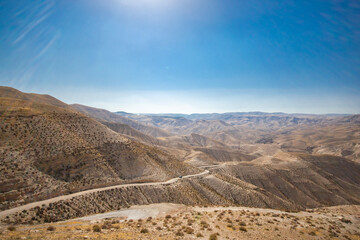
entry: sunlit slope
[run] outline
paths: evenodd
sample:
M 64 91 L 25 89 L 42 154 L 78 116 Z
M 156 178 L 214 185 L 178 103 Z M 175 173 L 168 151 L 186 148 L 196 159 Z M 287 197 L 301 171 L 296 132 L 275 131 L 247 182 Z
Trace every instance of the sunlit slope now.
M 261 157 L 249 162 L 242 162 L 235 165 L 224 166 L 223 168 L 213 170 L 220 174 L 232 176 L 240 180 L 256 186 L 267 192 L 271 193 L 298 206 L 309 208 L 324 206 L 329 206 L 347 204 L 360 204 L 360 164 L 344 158 L 330 155 L 313 155 L 301 153 L 279 153 L 272 157 Z
M 171 135 L 171 134 L 159 128 L 154 127 L 149 125 L 145 125 L 138 122 L 129 118 L 123 117 L 117 114 L 113 113 L 110 112 L 104 109 L 100 109 L 86 106 L 78 104 L 72 104 L 71 107 L 89 116 L 98 120 L 106 122 L 115 123 L 125 124 L 145 134 L 149 135 L 153 137 L 166 137 Z
M 82 189 L 131 181 L 155 181 L 164 180 L 172 177 L 201 171 L 184 164 L 161 150 L 131 140 L 113 131 L 95 120 L 77 112 L 67 105 L 47 95 L 26 94 L 14 89 L 1 87 L 0 92 L 0 110 L 1 114 L 0 129 L 1 172 L 0 181 L 0 202 L 3 209 L 15 204 L 47 198 L 56 195 L 77 191 Z

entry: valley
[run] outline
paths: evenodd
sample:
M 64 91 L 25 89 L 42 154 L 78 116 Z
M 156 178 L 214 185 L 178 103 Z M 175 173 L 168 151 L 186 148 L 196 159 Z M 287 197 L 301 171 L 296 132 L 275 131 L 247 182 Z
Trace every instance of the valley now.
M 49 235 L 45 230 L 42 236 L 26 230 L 55 223 L 58 229 L 72 219 L 93 219 L 107 225 L 106 217 L 97 219 L 91 216 L 108 213 L 110 217 L 114 211 L 126 211 L 138 206 L 160 206 L 168 204 L 180 205 L 187 209 L 179 217 L 207 216 L 205 221 L 213 221 L 212 230 L 200 234 L 208 238 L 214 231 L 230 239 L 236 236 L 231 232 L 239 230 L 221 226 L 216 230 L 220 217 L 214 218 L 217 212 L 233 212 L 237 215 L 252 218 L 260 212 L 265 216 L 259 225 L 250 227 L 249 232 L 243 231 L 244 237 L 251 238 L 260 237 L 254 232 L 262 233 L 270 231 L 281 239 L 293 233 L 281 227 L 269 228 L 267 222 L 272 221 L 269 214 L 280 216 L 290 215 L 300 219 L 294 229 L 301 228 L 294 239 L 304 239 L 323 236 L 337 236 L 348 239 L 358 239 L 358 216 L 349 214 L 345 218 L 351 218 L 352 225 L 343 225 L 337 216 L 328 221 L 334 222 L 334 229 L 345 227 L 345 230 L 325 232 L 328 227 L 301 223 L 310 217 L 327 222 L 329 217 L 317 216 L 319 209 L 330 209 L 337 206 L 347 206 L 357 208 L 360 204 L 360 115 L 316 115 L 254 112 L 240 113 L 176 115 L 168 114 L 163 115 L 116 113 L 81 105 L 68 105 L 48 95 L 24 93 L 8 87 L 0 87 L 1 132 L 0 139 L 0 166 L 0 219 L 3 231 L 12 236 L 5 226 L 23 226 L 18 234 L 26 233 L 39 238 Z M 158 235 L 150 229 L 150 235 L 137 233 L 129 217 L 122 216 L 118 228 L 132 232 L 134 239 L 150 239 L 157 237 L 176 240 L 177 232 L 187 240 L 186 227 Z M 86 235 L 101 236 L 82 229 L 90 227 L 89 223 L 81 223 L 77 233 L 80 239 Z M 163 215 L 152 216 L 155 221 L 162 221 Z M 202 229 L 201 224 L 195 228 Z M 148 216 L 139 219 L 147 220 Z

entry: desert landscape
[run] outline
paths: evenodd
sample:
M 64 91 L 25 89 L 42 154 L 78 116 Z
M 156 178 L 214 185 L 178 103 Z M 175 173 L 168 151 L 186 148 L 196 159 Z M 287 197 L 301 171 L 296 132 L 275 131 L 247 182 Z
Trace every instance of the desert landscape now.
M 249 1 L 225 0 L 0 0 L 0 240 L 36 239 L 41 240 L 184 240 L 360 240 L 360 0 L 255 0 Z
M 1 238 L 8 239 L 26 238 L 37 239 L 202 239 L 257 239 L 268 235 L 272 239 L 360 239 L 359 213 L 360 197 L 360 115 L 309 115 L 274 113 L 244 113 L 177 115 L 139 115 L 121 112 L 117 113 L 81 105 L 68 105 L 48 95 L 24 93 L 10 87 L 0 87 L 1 119 L 1 185 L 0 200 Z

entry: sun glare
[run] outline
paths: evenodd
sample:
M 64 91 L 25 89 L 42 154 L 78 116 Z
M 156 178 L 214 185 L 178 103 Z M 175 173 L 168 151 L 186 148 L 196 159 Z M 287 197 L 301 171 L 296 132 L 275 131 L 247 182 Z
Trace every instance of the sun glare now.
M 142 8 L 146 8 L 150 9 L 157 8 L 165 8 L 170 7 L 177 1 L 175 0 L 120 0 L 120 2 L 121 4 L 129 7 Z

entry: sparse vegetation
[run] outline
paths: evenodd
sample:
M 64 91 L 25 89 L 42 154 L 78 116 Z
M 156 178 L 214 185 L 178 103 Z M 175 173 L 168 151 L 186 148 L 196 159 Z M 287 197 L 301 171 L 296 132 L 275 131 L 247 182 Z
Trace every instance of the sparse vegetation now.
M 301 215 L 293 214 L 286 215 L 280 214 L 265 213 L 258 217 L 253 211 L 233 210 L 231 216 L 227 210 L 224 214 L 224 220 L 217 220 L 217 216 L 213 215 L 211 210 L 202 212 L 200 216 L 197 212 L 193 212 L 193 214 L 177 213 L 172 212 L 171 218 L 151 218 L 151 222 L 147 219 L 137 220 L 129 220 L 121 222 L 115 219 L 109 220 L 107 219 L 99 221 L 97 225 L 88 225 L 93 228 L 93 232 L 88 226 L 70 226 L 63 228 L 61 224 L 58 231 L 56 223 L 48 225 L 44 228 L 40 228 L 39 234 L 46 236 L 46 232 L 53 234 L 62 234 L 65 232 L 71 235 L 78 236 L 82 233 L 86 233 L 90 239 L 94 236 L 98 236 L 97 228 L 104 234 L 116 237 L 118 233 L 125 234 L 131 234 L 132 238 L 143 238 L 156 239 L 159 237 L 167 238 L 175 237 L 180 239 L 192 236 L 199 239 L 214 237 L 221 239 L 219 234 L 212 232 L 214 227 L 226 239 L 238 239 L 242 231 L 244 237 L 253 238 L 257 238 L 267 234 L 285 238 L 300 239 L 304 238 L 305 234 L 309 237 L 314 236 L 339 237 L 346 239 L 348 235 L 344 233 L 353 227 L 354 222 L 345 224 L 337 214 L 331 214 L 329 218 L 319 215 L 315 218 L 311 216 L 302 217 Z M 304 228 L 309 220 L 315 225 L 313 228 L 305 229 Z M 278 227 L 278 220 L 282 218 L 282 223 L 283 228 Z M 163 228 L 160 224 L 153 225 L 153 223 L 166 223 Z M 23 229 L 17 229 L 16 233 L 22 233 Z M 269 226 L 269 221 L 274 222 L 274 226 Z M 241 218 L 248 219 L 249 222 L 241 221 Z M 49 231 L 50 227 L 54 227 L 55 231 Z M 299 226 L 290 230 L 289 226 L 294 228 L 295 224 Z M 186 224 L 190 220 L 192 227 Z M 331 224 L 324 228 L 326 222 Z M 298 232 L 298 235 L 294 234 L 294 230 Z M 314 210 L 313 216 L 318 213 Z M 250 220 L 255 220 L 253 224 Z M 234 227 L 236 222 L 238 227 Z M 203 227 L 208 225 L 208 229 Z M 201 216 L 201 218 L 196 217 Z
M 144 228 L 142 229 L 141 229 L 140 233 L 145 233 L 143 234 L 148 233 L 149 233 L 149 230 L 145 228 Z
M 210 235 L 209 240 L 217 240 L 218 239 L 218 235 L 215 233 L 214 233 Z
M 101 232 L 101 229 L 99 225 L 94 225 L 93 227 L 93 231 L 96 232 Z
M 15 231 L 16 229 L 16 227 L 14 226 L 9 226 L 7 229 L 10 231 Z
M 188 234 L 193 234 L 194 233 L 194 229 L 190 227 L 186 227 L 185 232 Z
M 245 232 L 247 232 L 247 229 L 245 227 L 241 226 L 240 228 L 239 226 L 239 230 Z
M 46 229 L 49 231 L 55 231 L 57 229 L 53 226 L 50 226 Z
M 348 224 L 353 222 L 350 221 L 352 220 L 344 219 L 346 218 L 341 218 L 341 221 Z
M 10 214 L 2 219 L 1 238 L 41 237 L 62 235 L 63 239 L 99 236 L 126 233 L 134 235 L 130 237 L 155 239 L 159 236 L 185 238 L 197 237 L 236 238 L 240 236 L 254 236 L 258 233 L 286 237 L 291 233 L 296 237 L 309 238 L 313 236 L 345 238 L 359 234 L 352 229 L 360 222 L 350 214 L 358 208 L 345 206 L 307 210 L 306 216 L 296 213 L 305 208 L 355 203 L 357 192 L 338 186 L 355 186 L 360 181 L 358 165 L 352 161 L 359 153 L 354 151 L 359 144 L 359 128 L 350 121 L 333 123 L 322 119 L 318 129 L 303 129 L 298 123 L 294 125 L 288 121 L 319 121 L 315 119 L 294 117 L 290 120 L 282 118 L 281 127 L 273 119 L 270 131 L 266 127 L 258 133 L 257 124 L 239 116 L 245 123 L 254 125 L 250 134 L 243 128 L 241 148 L 232 148 L 236 143 L 229 147 L 206 136 L 208 129 L 217 129 L 210 137 L 239 141 L 232 131 L 243 124 L 234 118 L 230 124 L 213 125 L 217 120 L 197 122 L 200 132 L 204 130 L 204 136 L 199 134 L 165 137 L 160 141 L 141 132 L 129 139 L 113 130 L 122 127 L 114 123 L 103 124 L 91 118 L 73 111 L 69 106 L 47 98 L 46 103 L 29 100 L 34 95 L 27 95 L 22 99 L 1 99 L 0 150 L 2 158 L 0 162 L 0 189 L 1 195 L 0 210 L 11 208 L 19 205 L 89 189 L 134 182 L 160 182 L 203 171 L 203 168 L 191 167 L 191 158 L 201 158 L 204 164 L 214 164 L 205 175 L 181 180 L 174 183 L 105 189 L 64 199 Z M 127 208 L 133 205 L 145 205 L 153 202 L 167 202 L 208 207 L 190 207 L 182 212 L 167 211 L 165 217 L 123 221 L 112 219 L 99 220 L 97 224 L 85 223 L 81 225 L 57 225 L 55 222 Z M 328 131 L 352 131 L 343 138 L 334 137 L 332 133 L 327 136 Z M 311 186 L 313 193 L 303 198 L 292 198 Z M 285 209 L 288 213 L 262 209 L 266 208 Z M 223 136 L 222 127 L 231 129 Z M 235 208 L 240 203 L 244 206 L 257 208 Z M 296 126 L 297 130 L 287 129 L 288 125 Z M 265 117 L 251 116 L 264 121 Z M 273 143 L 259 139 L 272 139 Z M 126 127 L 132 134 L 137 132 Z M 212 232 L 217 230 L 222 237 Z M 144 141 L 138 141 L 140 134 Z M 178 156 L 187 161 L 179 161 Z M 261 175 L 261 181 L 256 180 Z M 204 128 L 203 123 L 209 124 Z M 127 167 L 129 161 L 132 165 Z M 55 101 L 57 105 L 51 105 Z

